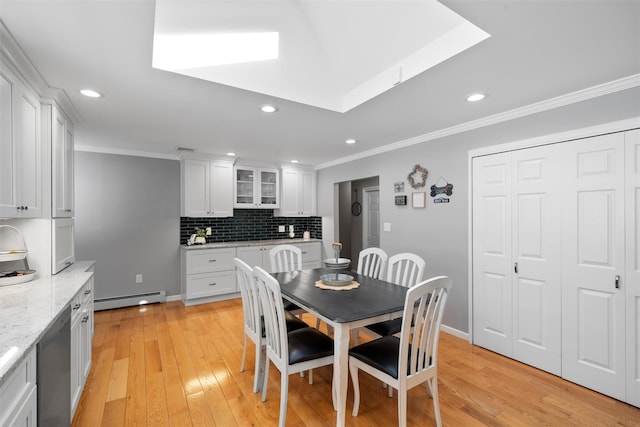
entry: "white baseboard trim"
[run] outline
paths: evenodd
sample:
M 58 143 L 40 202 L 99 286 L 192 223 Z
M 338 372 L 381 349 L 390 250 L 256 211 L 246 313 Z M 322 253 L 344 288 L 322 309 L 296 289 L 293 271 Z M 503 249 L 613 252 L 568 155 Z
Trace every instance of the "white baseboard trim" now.
M 143 304 L 162 303 L 166 301 L 166 291 L 161 291 L 157 292 L 139 294 L 99 299 L 94 301 L 94 311 L 98 311 L 116 308 L 135 306 L 140 305 L 143 300 L 146 302 Z
M 456 329 L 443 324 L 441 326 L 441 331 L 442 331 L 455 336 L 464 340 L 469 341 L 470 338 L 468 333 Z
M 179 294 L 175 294 L 177 295 L 171 295 L 166 297 L 166 302 L 180 301 L 181 299 L 181 295 Z

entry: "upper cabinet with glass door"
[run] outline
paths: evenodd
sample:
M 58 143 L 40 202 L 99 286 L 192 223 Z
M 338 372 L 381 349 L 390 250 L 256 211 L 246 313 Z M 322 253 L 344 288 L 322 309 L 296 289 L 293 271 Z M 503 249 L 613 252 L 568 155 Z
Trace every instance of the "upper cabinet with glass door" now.
M 247 166 L 237 165 L 235 169 L 234 194 L 234 208 L 260 208 L 271 209 L 279 207 L 279 174 L 277 168 L 268 168 L 252 166 Z

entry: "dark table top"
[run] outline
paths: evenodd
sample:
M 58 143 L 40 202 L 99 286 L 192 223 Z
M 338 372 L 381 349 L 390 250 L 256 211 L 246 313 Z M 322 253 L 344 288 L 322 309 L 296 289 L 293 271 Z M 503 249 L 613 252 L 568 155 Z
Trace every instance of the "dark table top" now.
M 359 275 L 350 271 L 339 271 L 332 269 L 319 268 L 292 272 L 272 273 L 280 284 L 283 296 L 294 302 L 315 310 L 321 315 L 338 323 L 346 323 L 386 314 L 397 312 L 403 310 L 407 288 L 384 281 Z M 338 272 L 353 275 L 355 280 L 361 284 L 358 288 L 349 290 L 329 290 L 316 287 L 315 282 L 319 280 L 321 275 Z

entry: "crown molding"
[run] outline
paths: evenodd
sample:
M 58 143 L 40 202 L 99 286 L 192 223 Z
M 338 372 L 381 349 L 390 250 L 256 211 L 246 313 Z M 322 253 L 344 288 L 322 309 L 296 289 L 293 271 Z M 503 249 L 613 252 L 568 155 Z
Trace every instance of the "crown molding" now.
M 549 99 L 511 110 L 433 132 L 421 135 L 370 150 L 317 165 L 314 169 L 319 170 L 403 148 L 410 146 L 435 140 L 445 137 L 516 119 L 591 99 L 634 88 L 640 86 L 640 73 L 626 77 Z
M 82 145 L 74 145 L 74 151 L 98 153 L 103 154 L 108 154 L 130 156 L 154 158 L 170 160 L 179 160 L 180 156 L 177 154 L 162 153 L 134 150 L 120 149 L 105 147 L 101 147 Z
M 7 61 L 2 61 L 6 64 L 10 65 L 13 71 L 16 72 L 24 84 L 40 96 L 48 86 L 46 81 L 26 55 L 17 42 L 2 20 L 0 18 L 0 51 L 2 55 Z

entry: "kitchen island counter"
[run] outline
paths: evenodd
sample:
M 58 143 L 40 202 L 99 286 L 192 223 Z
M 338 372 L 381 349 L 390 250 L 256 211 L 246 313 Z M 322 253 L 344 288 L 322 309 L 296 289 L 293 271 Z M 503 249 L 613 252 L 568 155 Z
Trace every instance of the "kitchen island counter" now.
M 88 271 L 93 265 L 95 261 L 84 261 L 75 263 L 54 276 L 47 276 L 25 283 L 0 287 L 0 387 L 13 370 L 36 345 L 50 326 L 54 323 L 87 281 L 92 277 L 93 272 Z

